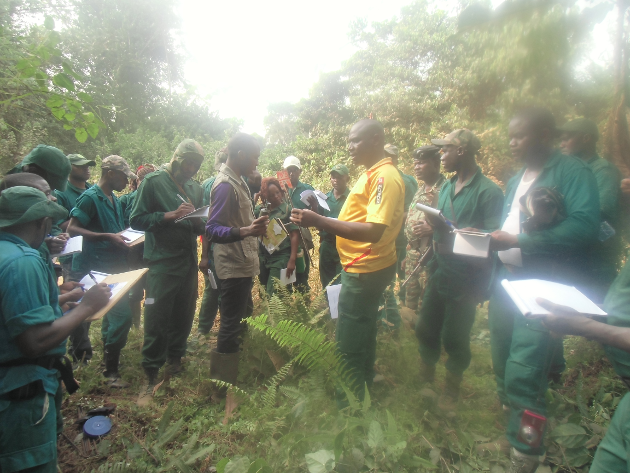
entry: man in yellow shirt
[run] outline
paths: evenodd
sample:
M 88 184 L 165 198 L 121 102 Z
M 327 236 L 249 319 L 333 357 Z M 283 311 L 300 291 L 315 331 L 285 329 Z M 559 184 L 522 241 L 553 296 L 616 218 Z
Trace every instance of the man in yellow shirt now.
M 385 138 L 382 124 L 375 120 L 365 119 L 356 123 L 351 129 L 348 139 L 348 149 L 354 163 L 366 168 L 351 191 L 337 219 L 327 218 L 308 210 L 293 209 L 291 220 L 301 226 L 319 228 L 337 236 L 336 244 L 343 269 L 341 276 L 341 288 L 336 336 L 338 347 L 353 377 L 355 393 L 363 400 L 365 385 L 371 386 L 374 375 L 374 365 L 376 354 L 376 341 L 379 300 L 387 286 L 395 276 L 397 259 L 395 241 L 403 222 L 405 186 L 399 172 L 384 151 Z

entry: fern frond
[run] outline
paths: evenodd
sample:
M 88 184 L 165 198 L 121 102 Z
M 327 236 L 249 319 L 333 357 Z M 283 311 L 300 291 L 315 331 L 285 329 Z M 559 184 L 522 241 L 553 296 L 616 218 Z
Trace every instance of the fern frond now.
M 92 473 L 145 473 L 149 472 L 148 467 L 137 467 L 132 465 L 128 465 L 124 462 L 118 462 L 116 463 L 107 463 L 100 465 L 97 470 L 91 470 Z

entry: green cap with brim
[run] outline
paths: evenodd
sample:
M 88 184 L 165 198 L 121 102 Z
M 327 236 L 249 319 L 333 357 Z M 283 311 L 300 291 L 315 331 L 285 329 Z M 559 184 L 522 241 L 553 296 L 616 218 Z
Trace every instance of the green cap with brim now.
M 559 132 L 574 133 L 581 133 L 590 135 L 594 137 L 596 142 L 599 137 L 599 133 L 598 128 L 595 122 L 591 120 L 584 118 L 577 118 L 566 123 L 558 128 Z
M 477 136 L 472 131 L 462 128 L 454 131 L 449 134 L 443 139 L 431 139 L 431 142 L 435 145 L 442 147 L 448 145 L 452 145 L 465 148 L 470 152 L 475 153 L 481 148 L 481 144 Z
M 349 175 L 349 170 L 345 165 L 341 164 L 336 164 L 338 165 L 333 166 L 330 171 L 331 175 L 334 171 L 335 172 L 343 176 L 344 175 Z
M 54 223 L 68 218 L 68 211 L 63 207 L 49 200 L 43 192 L 35 188 L 24 186 L 16 186 L 4 190 L 0 195 L 0 228 L 4 228 L 24 224 L 47 217 L 51 217 Z
M 79 154 L 71 154 L 67 156 L 67 157 L 72 165 L 79 166 L 87 165 L 90 166 L 95 166 L 96 162 L 93 160 L 89 160 L 83 156 Z
M 71 171 L 71 165 L 69 160 L 63 152 L 57 148 L 45 145 L 38 145 L 24 158 L 19 167 L 33 164 L 38 166 L 47 172 L 47 180 L 52 190 L 65 191 L 68 177 Z

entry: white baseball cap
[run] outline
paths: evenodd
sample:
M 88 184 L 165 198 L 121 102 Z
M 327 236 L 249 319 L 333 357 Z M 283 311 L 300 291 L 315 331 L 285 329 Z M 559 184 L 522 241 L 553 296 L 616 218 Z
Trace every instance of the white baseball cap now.
M 286 169 L 291 166 L 294 166 L 301 170 L 301 165 L 300 161 L 297 157 L 293 156 L 290 156 L 286 157 L 283 163 L 283 169 Z

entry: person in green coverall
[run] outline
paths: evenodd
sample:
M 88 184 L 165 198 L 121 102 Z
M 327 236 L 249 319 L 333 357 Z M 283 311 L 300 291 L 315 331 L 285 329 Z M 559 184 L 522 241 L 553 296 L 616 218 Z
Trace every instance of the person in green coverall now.
M 322 289 L 331 284 L 340 284 L 340 278 L 336 277 L 341 273 L 342 269 L 339 255 L 336 248 L 336 236 L 329 233 L 320 229 L 319 267 Z M 333 166 L 330 172 L 330 179 L 333 189 L 327 193 L 327 203 L 330 209 L 329 211 L 324 210 L 323 215 L 330 218 L 337 218 L 349 194 L 350 190 L 348 184 L 350 178 L 348 169 L 345 165 L 340 164 Z
M 57 199 L 57 203 L 63 206 L 69 212 L 74 208 L 77 198 L 87 189 L 92 185 L 86 181 L 91 177 L 90 168 L 96 165 L 95 161 L 87 159 L 79 154 L 72 154 L 67 156 L 72 166 L 65 191 L 55 190 L 55 195 Z M 93 357 L 92 348 L 89 336 L 89 322 L 79 326 L 69 337 L 70 343 L 69 351 L 75 362 L 81 360 L 86 363 Z M 60 257 L 59 260 L 62 266 L 62 273 L 64 283 L 71 280 L 73 254 L 65 257 Z M 66 232 L 69 221 L 69 213 L 68 217 L 62 221 L 58 222 L 59 229 Z
M 137 194 L 137 190 L 143 179 L 149 174 L 156 171 L 158 169 L 156 165 L 147 163 L 138 167 L 136 171 L 137 178 L 131 184 L 132 191 L 119 197 L 124 217 L 124 223 L 125 229 L 130 227 L 130 220 L 131 212 Z M 144 297 L 144 290 L 146 282 L 146 273 L 132 288 L 129 294 L 129 302 L 132 315 L 132 326 L 137 328 L 140 327 L 141 317 L 142 311 L 141 304 Z M 144 242 L 131 247 L 128 255 L 129 269 L 133 270 L 145 267 L 143 261 Z
M 599 242 L 592 253 L 593 263 L 593 270 L 587 294 L 595 303 L 602 303 L 606 294 L 617 274 L 623 248 L 620 225 L 619 208 L 621 174 L 616 166 L 611 162 L 602 158 L 597 154 L 596 145 L 599 135 L 597 126 L 593 121 L 583 118 L 579 118 L 568 122 L 560 127 L 561 135 L 561 149 L 566 154 L 575 156 L 583 160 L 595 175 L 599 192 L 600 212 L 600 230 L 598 238 Z
M 0 329 L 0 423 L 0 471 L 7 473 L 26 471 L 30 473 L 57 473 L 57 448 L 58 420 L 55 414 L 61 402 L 62 392 L 59 382 L 59 369 L 63 370 L 63 381 L 73 380 L 70 364 L 63 361 L 67 336 L 80 324 L 107 304 L 112 291 L 104 284 L 96 285 L 84 294 L 80 289 L 72 301 L 82 298 L 79 304 L 62 316 L 56 280 L 37 251 L 54 223 L 66 217 L 67 211 L 47 198 L 44 193 L 32 187 L 16 186 L 3 190 L 0 196 Z M 67 385 L 66 389 L 73 390 L 78 386 Z
M 403 225 L 401 228 L 396 240 L 397 264 L 396 276 L 385 292 L 384 299 L 381 304 L 385 308 L 380 312 L 380 317 L 384 324 L 394 330 L 398 330 L 401 323 L 401 319 L 396 298 L 394 292 L 394 288 L 397 277 L 402 282 L 405 278 L 405 273 L 402 264 L 406 256 L 407 239 Z M 398 170 L 405 186 L 404 207 L 404 212 L 403 222 L 406 221 L 408 211 L 414 196 L 418 188 L 418 184 L 414 177 L 406 174 Z M 390 157 L 394 166 L 398 167 L 399 151 L 397 147 L 391 144 L 386 144 L 384 148 L 386 156 Z M 399 294 L 400 299 L 404 304 L 405 296 L 405 288 L 402 288 Z
M 445 411 L 456 410 L 463 374 L 471 362 L 470 332 L 475 319 L 476 306 L 485 299 L 489 283 L 490 273 L 490 261 L 453 254 L 454 235 L 451 226 L 425 216 L 434 229 L 433 242 L 435 254 L 428 267 L 428 279 L 415 329 L 421 357 L 420 379 L 424 382 L 433 382 L 435 375 L 435 367 L 440 358 L 442 343 L 447 354 L 445 387 L 438 406 Z M 441 161 L 445 172 L 456 172 L 440 189 L 437 207 L 447 219 L 458 229 L 477 229 L 482 232 L 493 231 L 499 227 L 503 197 L 501 189 L 484 174 L 474 158 L 482 145 L 476 135 L 467 129 L 457 129 L 442 139 L 431 139 L 433 144 L 442 148 Z
M 92 270 L 110 274 L 118 274 L 129 270 L 127 257 L 129 249 L 124 237 L 118 234 L 125 230 L 121 204 L 112 191 L 120 192 L 127 187 L 129 179 L 137 179 L 136 175 L 132 173 L 127 163 L 122 157 L 113 155 L 104 158 L 101 165 L 102 173 L 99 182 L 85 191 L 77 200 L 70 214 L 68 229 L 71 236 L 83 236 L 83 251 L 73 258 L 73 273 L 80 279 Z M 126 345 L 128 333 L 131 326 L 132 316 L 128 297 L 123 297 L 102 319 L 101 333 L 104 349 L 105 370 L 102 374 L 108 379 L 111 386 L 117 388 L 125 388 L 130 385 L 123 381 L 119 373 L 119 361 L 122 348 Z
M 291 201 L 292 208 L 299 209 L 310 209 L 314 211 L 319 212 L 317 200 L 313 197 L 308 199 L 309 205 L 305 204 L 301 199 L 301 193 L 307 190 L 315 190 L 311 185 L 304 183 L 299 180 L 302 171 L 302 167 L 298 158 L 294 156 L 288 156 L 283 163 L 283 169 L 288 172 L 293 188 L 289 190 L 289 197 Z M 304 249 L 305 271 L 296 273 L 296 281 L 293 285 L 302 293 L 310 291 L 310 286 L 308 281 L 310 270 L 310 253 L 308 253 L 312 247 L 312 236 L 308 228 L 304 228 L 300 230 L 302 232 L 301 247 L 303 241 L 308 247 Z
M 557 335 L 575 335 L 599 342 L 623 356 L 626 360 L 630 358 L 630 328 L 613 327 L 608 324 L 598 322 L 579 313 L 568 307 L 557 305 L 543 299 L 538 299 L 537 302 L 552 313 L 542 317 L 541 322 L 545 328 Z M 599 444 L 589 471 L 593 473 L 618 473 L 630 471 L 630 393 L 626 393 L 618 405 L 604 437 Z M 627 376 L 627 371 L 619 371 L 614 358 L 609 355 L 617 373 L 623 377 Z M 608 312 L 609 316 L 618 316 L 613 312 Z M 627 305 L 622 309 L 627 312 Z
M 286 278 L 289 279 L 296 270 L 296 261 L 299 245 L 299 228 L 290 221 L 290 211 L 289 206 L 284 200 L 280 183 L 275 177 L 262 178 L 260 193 L 263 203 L 269 204 L 269 220 L 273 223 L 276 218 L 280 220 L 289 234 L 271 254 L 264 246 L 262 241 L 259 245 L 260 270 L 259 277 L 261 285 L 265 287 L 269 298 L 274 294 L 274 279 L 280 280 L 280 271 L 286 268 Z M 255 218 L 259 218 L 263 205 L 258 205 L 254 211 Z
M 199 314 L 198 330 L 200 334 L 205 335 L 209 333 L 213 326 L 219 310 L 220 302 L 220 280 L 217 276 L 213 256 L 212 245 L 205 234 L 201 236 L 202 240 L 202 248 L 199 269 L 203 275 L 205 284 Z M 216 179 L 216 175 L 205 180 L 202 184 L 203 192 L 203 205 L 210 205 L 210 199 L 212 187 Z M 215 153 L 215 161 L 214 168 L 217 172 L 227 160 L 228 156 L 227 147 L 225 147 Z M 210 283 L 208 270 L 212 272 L 216 286 L 216 290 Z
M 175 220 L 202 206 L 203 192 L 201 186 L 192 180 L 199 170 L 205 155 L 203 148 L 194 140 L 186 139 L 178 145 L 170 162 L 165 168 L 148 175 L 140 185 L 130 218 L 131 227 L 145 232 L 144 259 L 149 267 L 146 289 L 144 324 L 144 342 L 142 352 L 142 364 L 148 380 L 139 394 L 137 403 L 141 408 L 151 403 L 160 368 L 167 362 L 166 379 L 183 371 L 181 360 L 186 351 L 186 341 L 191 331 L 196 304 L 198 284 L 197 265 L 197 236 L 204 232 L 204 221 L 200 218 L 189 218 L 176 223 Z
M 553 337 L 540 320 L 525 318 L 507 295 L 500 283 L 503 279 L 513 280 L 537 278 L 559 282 L 583 288 L 590 269 L 589 253 L 596 244 L 599 227 L 599 194 L 594 174 L 582 160 L 563 155 L 552 147 L 557 132 L 554 118 L 549 110 L 542 108 L 526 108 L 517 113 L 509 124 L 510 148 L 514 157 L 523 163 L 523 167 L 507 184 L 501 229 L 492 233 L 491 249 L 498 251 L 498 267 L 495 271 L 492 294 L 488 308 L 492 359 L 499 398 L 509 419 L 505 438 L 493 443 L 479 446 L 480 450 L 509 450 L 513 463 L 521 465 L 511 473 L 526 473 L 535 471 L 538 466 L 538 456 L 544 453 L 544 443 L 528 443 L 520 433 L 520 425 L 526 410 L 546 417 L 546 393 L 551 365 L 563 348 L 561 339 Z M 520 204 L 533 191 L 540 192 L 541 188 L 561 194 L 564 198 L 564 209 L 558 209 L 567 216 L 556 224 L 525 232 L 521 231 L 527 216 Z

